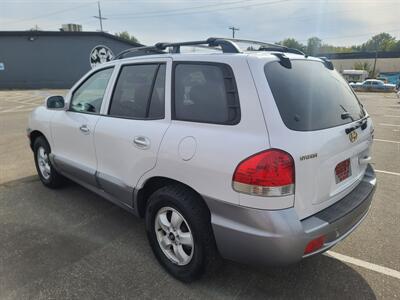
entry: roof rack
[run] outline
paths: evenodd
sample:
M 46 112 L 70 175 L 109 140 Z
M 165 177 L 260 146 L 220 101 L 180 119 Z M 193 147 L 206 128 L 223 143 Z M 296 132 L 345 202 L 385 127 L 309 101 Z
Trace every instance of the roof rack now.
M 126 55 L 130 53 L 137 53 L 140 55 L 161 54 L 172 53 L 181 53 L 180 50 L 181 46 L 195 46 L 203 48 L 214 49 L 222 50 L 223 53 L 240 53 L 242 52 L 236 43 L 246 43 L 255 44 L 260 47 L 254 51 L 272 51 L 292 53 L 298 54 L 306 56 L 303 52 L 297 49 L 290 48 L 276 44 L 256 41 L 239 39 L 219 38 L 212 37 L 205 40 L 193 41 L 173 43 L 158 43 L 153 46 L 148 46 L 132 48 L 127 49 L 118 54 L 114 59 L 122 59 Z M 167 52 L 166 49 L 171 47 L 171 50 Z
M 288 47 L 277 44 L 259 41 L 254 40 L 238 39 L 229 39 L 229 38 L 225 40 L 228 40 L 233 41 L 239 43 L 245 43 L 254 44 L 260 46 L 259 49 L 252 51 L 274 51 L 291 53 L 298 54 L 305 56 L 306 56 L 305 53 L 297 49 L 293 48 L 288 48 Z
M 218 38 L 208 38 L 207 40 L 193 41 L 173 43 L 158 43 L 153 46 L 148 46 L 132 48 L 127 49 L 119 53 L 114 59 L 121 59 L 126 55 L 130 53 L 143 52 L 143 55 L 153 54 L 172 53 L 180 53 L 180 46 L 196 46 L 209 48 L 216 49 L 216 47 L 220 47 L 223 53 L 241 53 L 239 47 L 232 41 L 226 39 Z M 173 49 L 169 52 L 164 51 L 168 48 L 172 48 Z
M 158 49 L 154 46 L 145 46 L 141 47 L 129 48 L 125 50 L 124 50 L 115 56 L 114 59 L 115 60 L 124 58 L 124 56 L 130 53 L 139 53 L 143 55 L 157 54 L 161 54 L 165 53 L 165 52 Z
M 221 38 L 208 38 L 207 40 L 195 41 L 184 42 L 176 43 L 157 43 L 155 46 L 159 49 L 164 50 L 167 48 L 172 48 L 172 53 L 180 53 L 180 47 L 183 46 L 197 46 L 206 45 L 210 48 L 222 47 L 221 48 L 221 49 L 223 53 L 241 53 L 241 51 L 237 45 L 232 41 L 227 39 Z

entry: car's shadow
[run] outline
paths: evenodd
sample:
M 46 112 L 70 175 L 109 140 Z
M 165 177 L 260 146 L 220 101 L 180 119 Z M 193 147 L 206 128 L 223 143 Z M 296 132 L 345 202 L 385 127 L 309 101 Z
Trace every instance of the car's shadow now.
M 172 278 L 163 270 L 154 257 L 148 244 L 143 221 L 90 192 L 72 183 L 59 190 L 49 190 L 42 186 L 38 180 L 31 178 L 0 185 L 0 288 L 0 297 L 20 298 L 133 298 L 228 298 L 248 298 L 254 299 L 277 298 L 349 298 L 375 299 L 375 295 L 368 283 L 355 269 L 335 259 L 322 255 L 305 260 L 299 264 L 282 268 L 272 267 L 252 267 L 226 262 L 216 271 L 191 284 L 184 284 Z

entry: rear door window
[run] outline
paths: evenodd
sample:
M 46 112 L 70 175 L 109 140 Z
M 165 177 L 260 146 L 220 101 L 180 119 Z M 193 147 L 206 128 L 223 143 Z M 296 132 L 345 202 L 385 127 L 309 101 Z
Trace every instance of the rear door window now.
M 115 86 L 112 97 L 109 111 L 109 115 L 115 117 L 138 119 L 159 119 L 164 118 L 165 78 L 165 64 L 139 64 L 137 65 L 126 65 L 122 67 Z
M 324 129 L 342 125 L 359 119 L 365 116 L 364 110 L 352 90 L 347 83 L 337 71 L 326 68 L 323 63 L 318 61 L 304 60 L 291 60 L 292 68 L 284 68 L 279 62 L 275 62 L 267 63 L 264 68 L 265 74 L 281 116 L 282 120 L 289 129 L 300 131 L 311 131 Z

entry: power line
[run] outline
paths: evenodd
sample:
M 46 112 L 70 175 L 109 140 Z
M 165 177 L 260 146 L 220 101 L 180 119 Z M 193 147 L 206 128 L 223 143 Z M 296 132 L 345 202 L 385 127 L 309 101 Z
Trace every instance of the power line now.
M 257 1 L 255 0 L 241 0 L 239 1 L 219 2 L 215 4 L 210 4 L 199 6 L 190 7 L 165 10 L 151 11 L 139 13 L 133 13 L 135 14 L 129 13 L 116 14 L 108 15 L 113 17 L 128 16 L 141 16 L 151 14 L 149 15 L 156 14 L 160 14 L 178 12 L 196 9 L 206 8 L 210 7 L 219 6 L 231 5 L 241 3 L 253 1 Z
M 56 11 L 49 13 L 28 18 L 21 19 L 14 21 L 9 22 L 1 23 L 1 25 L 7 25 L 24 22 L 27 21 L 38 19 L 63 13 L 68 11 L 75 10 L 82 7 L 89 5 L 91 5 L 96 2 L 90 2 L 88 3 L 82 4 L 80 5 L 65 9 Z
M 281 3 L 295 1 L 293 0 L 275 0 L 277 1 L 272 1 L 264 3 L 253 3 L 239 6 L 229 7 L 224 7 L 212 9 L 204 10 L 197 10 L 185 12 L 181 12 L 160 14 L 151 14 L 153 15 L 147 14 L 149 15 L 143 14 L 144 15 L 136 14 L 128 15 L 120 17 L 114 19 L 118 20 L 121 19 L 138 19 L 142 18 L 161 17 L 169 16 L 184 15 L 199 14 L 206 13 L 210 13 L 220 11 L 224 11 L 243 8 L 253 7 L 264 6 L 268 5 Z

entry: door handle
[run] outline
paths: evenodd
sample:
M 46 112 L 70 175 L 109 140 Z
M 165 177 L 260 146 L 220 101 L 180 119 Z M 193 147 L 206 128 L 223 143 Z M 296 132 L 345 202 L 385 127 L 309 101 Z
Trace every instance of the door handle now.
M 141 149 L 148 149 L 150 146 L 150 141 L 147 137 L 139 136 L 137 137 L 135 137 L 133 141 L 135 146 Z
M 86 124 L 84 125 L 83 125 L 79 127 L 80 131 L 86 134 L 90 132 L 90 130 Z
M 370 156 L 366 156 L 368 157 L 359 158 L 359 163 L 360 165 L 367 164 L 372 160 L 372 157 Z

